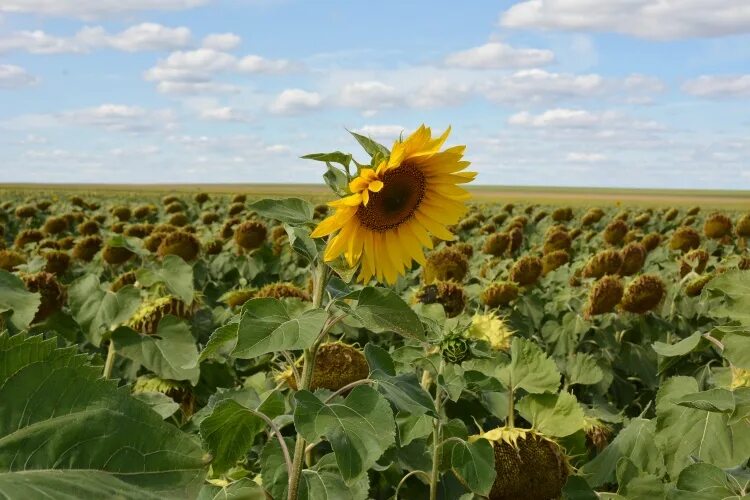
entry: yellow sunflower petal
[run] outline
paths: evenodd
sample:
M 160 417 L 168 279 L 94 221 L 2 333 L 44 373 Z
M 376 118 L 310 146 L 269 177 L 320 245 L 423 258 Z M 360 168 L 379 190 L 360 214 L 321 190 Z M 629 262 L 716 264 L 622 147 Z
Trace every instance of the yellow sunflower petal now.
M 311 238 L 317 238 L 325 236 L 334 232 L 343 227 L 351 218 L 356 212 L 356 208 L 350 207 L 344 207 L 338 209 L 335 213 L 322 221 L 311 234 Z
M 373 180 L 369 185 L 368 189 L 373 192 L 377 192 L 381 191 L 384 186 L 383 182 L 379 180 Z
M 414 215 L 424 227 L 435 236 L 446 241 L 451 241 L 454 239 L 454 235 L 441 224 L 432 219 L 419 210 L 417 210 Z
M 328 203 L 329 206 L 336 207 L 355 207 L 361 204 L 362 198 L 361 193 L 357 193 Z
M 369 202 L 369 190 L 365 189 L 366 190 L 363 190 L 361 194 L 362 198 L 362 203 L 363 201 L 364 206 L 367 206 Z

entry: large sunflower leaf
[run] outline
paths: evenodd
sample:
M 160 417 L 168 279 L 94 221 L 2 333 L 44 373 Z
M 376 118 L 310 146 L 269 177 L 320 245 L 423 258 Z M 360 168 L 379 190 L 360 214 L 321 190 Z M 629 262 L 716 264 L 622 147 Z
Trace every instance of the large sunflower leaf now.
M 157 283 L 164 283 L 169 291 L 186 303 L 192 303 L 194 292 L 194 283 L 193 270 L 192 266 L 184 261 L 180 256 L 174 255 L 166 255 L 160 264 L 153 269 L 142 269 L 137 272 L 138 281 L 145 286 L 149 287 Z
M 253 358 L 263 354 L 285 350 L 305 349 L 311 346 L 319 334 L 328 316 L 324 310 L 320 309 L 308 310 L 295 317 L 291 315 L 284 303 L 277 299 L 270 298 L 250 299 L 243 307 L 242 315 L 238 329 L 238 336 L 236 345 L 231 354 L 235 358 L 248 359 Z
M 655 444 L 656 426 L 654 421 L 641 418 L 635 418 L 623 429 L 607 447 L 592 460 L 585 464 L 582 469 L 588 483 L 593 487 L 598 487 L 606 483 L 614 482 L 616 476 L 617 464 L 620 459 L 624 457 L 628 459 L 640 469 L 648 473 L 661 477 L 665 470 L 663 455 Z
M 451 466 L 455 474 L 475 493 L 485 496 L 489 494 L 496 477 L 493 446 L 487 439 L 480 439 L 472 443 L 463 441 L 452 447 L 450 460 Z
M 657 419 L 657 441 L 665 456 L 668 471 L 671 477 L 676 477 L 682 469 L 697 459 L 722 467 L 730 467 L 745 460 L 750 453 L 750 422 L 740 421 L 730 425 L 728 414 L 681 406 L 680 401 L 689 394 L 693 399 L 698 391 L 698 383 L 693 377 L 673 377 L 665 382 L 659 390 L 656 401 Z
M 232 399 L 227 399 L 217 404 L 209 416 L 202 420 L 200 427 L 201 435 L 213 457 L 212 468 L 215 473 L 223 473 L 235 464 L 250 449 L 256 436 L 266 425 L 262 419 L 246 407 Z M 284 399 L 280 392 L 272 392 L 255 410 L 272 419 L 284 412 Z
M 115 292 L 103 289 L 97 276 L 93 274 L 87 274 L 72 283 L 68 289 L 69 303 L 74 318 L 86 334 L 89 341 L 97 347 L 101 344 L 103 334 L 112 328 L 127 321 L 136 311 L 140 305 L 140 291 L 132 286 L 126 286 Z
M 530 394 L 523 397 L 518 403 L 517 407 L 520 415 L 532 424 L 533 428 L 545 435 L 557 437 L 564 437 L 572 434 L 583 428 L 584 422 L 584 413 L 575 396 L 567 392 L 562 392 L 558 394 Z
M 313 218 L 313 209 L 311 204 L 304 200 L 297 198 L 287 198 L 283 199 L 263 199 L 249 204 L 249 209 L 254 211 L 262 216 L 292 225 L 303 225 L 312 222 Z
M 201 448 L 193 438 L 166 422 L 146 404 L 132 397 L 123 389 L 118 389 L 115 381 L 101 379 L 101 367 L 91 365 L 88 358 L 69 348 L 54 349 L 55 341 L 32 337 L 0 335 L 0 411 L 0 473 L 20 473 L 3 475 L 1 489 L 21 488 L 27 475 L 48 495 L 57 498 L 55 489 L 76 482 L 83 472 L 89 477 L 82 482 L 78 498 L 102 498 L 101 494 L 87 495 L 99 478 L 102 492 L 124 482 L 123 494 L 137 499 L 137 488 L 143 488 L 154 494 L 185 497 L 193 496 L 205 472 Z M 25 495 L 10 498 L 30 498 Z
M 23 499 L 46 498 L 58 500 L 73 500 L 107 498 L 116 498 L 120 500 L 160 500 L 161 496 L 146 489 L 127 483 L 108 473 L 94 470 L 51 470 L 0 473 L 0 497 L 8 499 Z
M 498 378 L 508 387 L 514 390 L 520 388 L 532 393 L 556 392 L 560 385 L 561 375 L 552 359 L 547 356 L 535 342 L 514 336 L 511 346 L 511 362 L 500 370 Z
M 160 320 L 155 336 L 141 334 L 127 327 L 119 327 L 112 334 L 112 340 L 118 353 L 142 365 L 162 378 L 176 380 L 187 380 L 196 386 L 200 375 L 200 369 L 198 365 L 198 351 L 189 326 L 183 321 L 170 314 Z
M 347 299 L 355 298 L 357 302 L 351 313 L 358 318 L 366 328 L 376 333 L 391 331 L 403 336 L 424 340 L 424 329 L 419 317 L 400 296 L 390 289 L 384 288 L 366 287 L 342 298 Z
M 41 301 L 40 294 L 27 291 L 22 280 L 13 274 L 4 270 L 0 270 L 0 314 L 11 310 L 10 321 L 14 327 L 20 330 L 26 329 L 33 320 Z
M 341 475 L 348 484 L 363 475 L 395 441 L 395 428 L 394 419 L 389 403 L 373 388 L 366 386 L 358 386 L 343 400 L 338 400 L 329 404 L 325 403 L 309 391 L 301 390 L 294 395 L 296 406 L 294 413 L 294 421 L 296 429 L 307 441 L 314 441 L 320 438 L 326 438 L 332 446 Z

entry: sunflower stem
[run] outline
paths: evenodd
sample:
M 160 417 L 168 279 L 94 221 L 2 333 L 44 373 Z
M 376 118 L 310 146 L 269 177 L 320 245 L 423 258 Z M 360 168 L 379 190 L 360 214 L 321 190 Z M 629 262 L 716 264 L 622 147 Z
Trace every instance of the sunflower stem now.
M 430 476 L 430 500 L 436 500 L 439 478 L 439 464 L 440 466 L 442 423 L 441 419 L 442 395 L 442 388 L 440 384 L 436 384 L 435 402 L 436 416 L 433 423 L 433 457 L 432 468 Z M 441 360 L 439 365 L 438 372 L 435 379 L 439 381 L 445 363 Z
M 306 447 L 306 443 L 302 435 L 298 433 L 296 438 L 294 455 L 291 472 L 289 476 L 288 487 L 288 500 L 297 500 L 299 491 L 299 485 L 303 468 L 305 464 Z M 313 308 L 320 308 L 322 303 L 326 284 L 328 276 L 328 266 L 321 260 L 316 265 L 312 272 L 313 284 L 313 297 L 312 295 Z M 304 350 L 302 371 L 300 383 L 298 384 L 299 390 L 308 390 L 311 384 L 314 368 L 316 353 L 319 342 L 319 340 L 309 348 Z
M 113 340 L 110 340 L 109 342 L 107 355 L 103 371 L 103 378 L 108 379 L 112 376 L 111 375 L 116 355 L 116 349 Z

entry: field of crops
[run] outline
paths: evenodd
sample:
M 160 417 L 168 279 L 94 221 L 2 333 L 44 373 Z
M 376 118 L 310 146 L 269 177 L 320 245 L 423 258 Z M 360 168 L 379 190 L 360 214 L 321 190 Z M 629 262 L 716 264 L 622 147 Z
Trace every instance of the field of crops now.
M 346 256 L 324 262 L 326 238 L 311 238 L 311 231 L 335 209 L 294 198 L 255 201 L 213 193 L 128 196 L 24 191 L 4 195 L 0 207 L 0 426 L 0 498 L 170 498 L 447 499 L 744 498 L 750 491 L 750 213 L 723 209 L 607 207 L 468 202 L 468 211 L 450 228 L 457 239 L 423 241 L 429 250 L 390 280 L 399 252 L 410 244 L 392 240 L 371 261 L 364 243 L 358 273 Z M 347 185 L 327 176 L 331 187 Z

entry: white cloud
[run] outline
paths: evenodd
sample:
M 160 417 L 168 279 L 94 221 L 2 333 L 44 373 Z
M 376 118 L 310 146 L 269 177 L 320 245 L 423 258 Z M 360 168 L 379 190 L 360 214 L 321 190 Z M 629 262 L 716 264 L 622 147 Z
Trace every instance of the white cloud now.
M 236 48 L 241 42 L 241 37 L 233 33 L 222 33 L 218 34 L 211 34 L 203 38 L 202 43 L 202 47 L 205 48 L 223 51 L 228 51 Z
M 559 30 L 615 32 L 649 39 L 664 40 L 701 37 L 716 37 L 741 33 L 750 33 L 750 9 L 744 0 L 537 0 L 524 0 L 512 6 L 500 16 L 500 24 L 505 27 Z
M 539 69 L 523 70 L 488 81 L 480 85 L 482 93 L 489 99 L 495 102 L 515 102 L 527 100 L 536 101 L 573 97 L 589 97 L 604 92 L 606 85 L 606 80 L 599 74 L 574 74 L 554 73 Z
M 310 92 L 300 89 L 286 89 L 279 94 L 269 106 L 270 111 L 275 114 L 295 114 L 319 108 L 322 103 L 322 99 L 321 95 L 315 92 Z
M 623 128 L 646 131 L 656 131 L 664 129 L 661 125 L 652 121 L 636 120 L 614 111 L 608 111 L 596 112 L 580 109 L 554 108 L 535 115 L 525 111 L 511 115 L 508 119 L 509 125 L 538 128 L 557 129 L 595 129 L 600 132 L 605 132 L 609 129 L 619 129 Z
M 210 0 L 80 0 L 3 0 L 0 4 L 0 12 L 37 14 L 51 16 L 71 17 L 85 19 L 90 19 L 119 16 L 139 11 L 180 10 L 192 8 L 210 3 Z
M 535 67 L 551 63 L 554 59 L 553 51 L 538 49 L 516 48 L 502 42 L 491 42 L 480 46 L 450 54 L 445 59 L 445 65 L 452 67 L 471 69 L 503 69 L 514 68 Z
M 221 73 L 234 74 L 261 73 L 282 73 L 296 69 L 296 65 L 286 60 L 271 60 L 255 55 L 249 55 L 238 59 L 235 55 L 216 49 L 203 47 L 195 50 L 173 52 L 144 73 L 144 78 L 149 81 L 157 82 L 157 89 L 163 93 L 175 93 L 190 94 L 216 92 L 234 92 L 238 90 L 236 86 L 214 82 L 215 78 Z
M 401 134 L 405 132 L 405 127 L 398 125 L 366 125 L 353 131 L 356 132 L 367 137 L 369 137 L 379 142 L 385 142 L 392 141 L 398 138 Z
M 344 85 L 340 92 L 339 102 L 344 106 L 368 110 L 394 106 L 400 102 L 400 96 L 396 88 L 380 81 L 373 81 L 354 82 Z
M 286 153 L 290 151 L 290 150 L 289 146 L 281 144 L 274 144 L 266 147 L 265 150 L 266 152 L 278 154 L 281 153 Z
M 153 23 L 142 23 L 115 34 L 110 34 L 102 26 L 92 27 L 84 27 L 71 37 L 64 37 L 54 36 L 39 30 L 14 32 L 7 36 L 0 38 L 0 53 L 17 50 L 21 50 L 36 54 L 85 53 L 96 49 L 107 48 L 129 52 L 171 50 L 189 45 L 191 34 L 189 29 L 185 27 L 172 28 Z
M 594 163 L 601 162 L 607 160 L 607 156 L 603 154 L 597 153 L 570 152 L 569 152 L 566 156 L 566 161 L 570 162 L 583 163 Z
M 249 120 L 243 112 L 229 106 L 224 106 L 222 107 L 213 107 L 205 109 L 200 112 L 200 117 L 207 120 L 230 122 L 245 122 Z
M 0 64 L 0 89 L 10 89 L 23 87 L 32 85 L 38 82 L 37 78 L 29 74 L 26 70 L 21 67 L 14 65 Z
M 64 123 L 101 128 L 111 131 L 126 132 L 144 132 L 159 129 L 171 129 L 174 125 L 174 114 L 168 110 L 150 110 L 140 107 L 115 104 L 103 104 L 99 106 L 62 112 L 59 116 Z
M 744 75 L 704 75 L 692 80 L 686 82 L 682 87 L 683 91 L 691 95 L 702 97 L 733 98 L 738 97 L 750 97 L 750 74 Z

